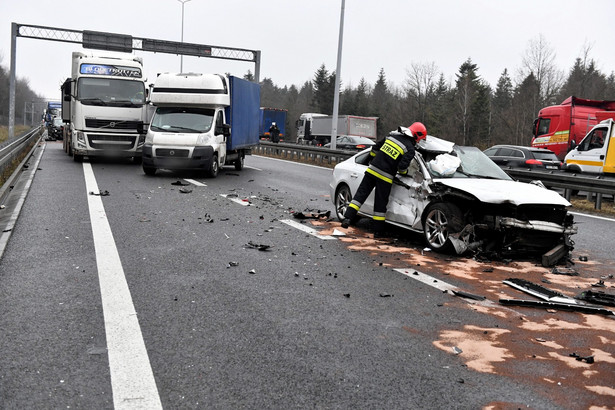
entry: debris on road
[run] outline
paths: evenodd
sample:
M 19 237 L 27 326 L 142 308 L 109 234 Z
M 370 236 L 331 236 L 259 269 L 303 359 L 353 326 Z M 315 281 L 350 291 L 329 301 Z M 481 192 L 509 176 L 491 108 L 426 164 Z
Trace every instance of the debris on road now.
M 189 183 L 184 181 L 178 180 L 170 184 L 176 186 L 186 186 L 190 185 Z
M 603 292 L 595 292 L 591 290 L 587 290 L 580 293 L 576 298 L 577 299 L 586 301 L 591 303 L 609 306 L 615 306 L 615 295 L 608 294 Z
M 500 299 L 499 303 L 503 305 L 510 306 L 537 307 L 547 309 L 554 309 L 584 313 L 600 314 L 610 316 L 614 316 L 615 312 L 607 309 L 592 306 L 550 301 L 524 300 L 514 299 Z
M 239 262 L 236 262 L 232 261 L 228 263 L 227 268 L 234 267 L 235 267 L 239 266 Z
M 110 196 L 109 191 L 105 190 L 103 191 L 99 191 L 99 193 L 96 193 L 92 191 L 88 193 L 91 195 L 98 196 Z
M 542 286 L 520 278 L 510 278 L 503 281 L 503 283 L 521 291 L 546 301 L 567 303 L 572 304 L 577 304 L 576 300 L 561 293 L 552 290 Z
M 182 193 L 187 194 L 192 193 L 193 190 L 188 188 L 183 187 L 179 189 L 179 192 Z
M 316 212 L 311 212 L 307 213 L 299 212 L 294 212 L 293 215 L 294 218 L 303 220 L 308 219 L 317 219 L 315 220 L 324 219 L 328 219 L 330 216 L 331 212 L 329 211 L 324 212 L 318 211 Z
M 255 274 L 256 273 L 255 269 L 252 269 L 247 273 L 251 274 Z
M 379 296 L 383 298 L 393 297 L 394 295 L 387 293 L 380 293 Z
M 575 357 L 577 361 L 584 361 L 589 364 L 593 364 L 594 362 L 594 357 L 593 355 L 585 356 L 581 356 L 576 353 L 573 353 L 569 354 L 569 357 Z
M 452 293 L 456 296 L 475 300 L 480 301 L 482 301 L 486 299 L 486 297 L 479 295 L 477 295 L 462 291 L 458 290 L 451 290 Z
M 576 276 L 580 275 L 579 274 L 575 269 L 571 268 L 566 268 L 554 267 L 551 272 L 551 273 L 559 275 Z
M 244 246 L 250 248 L 257 249 L 260 251 L 268 251 L 271 247 L 271 245 L 259 244 L 258 244 L 251 241 Z

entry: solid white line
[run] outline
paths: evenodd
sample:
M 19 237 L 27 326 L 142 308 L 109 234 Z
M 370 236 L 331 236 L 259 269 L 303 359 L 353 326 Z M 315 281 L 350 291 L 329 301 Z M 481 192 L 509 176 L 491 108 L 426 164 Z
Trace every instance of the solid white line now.
M 604 217 L 587 214 L 575 212 L 570 212 L 571 214 L 591 218 L 608 221 L 613 222 L 615 222 L 615 219 Z
M 291 220 L 279 220 L 282 222 L 290 226 L 309 234 L 316 237 L 320 239 L 326 240 L 337 239 L 333 236 L 327 235 L 321 235 L 318 230 L 316 230 L 310 227 L 295 221 Z
M 91 166 L 88 162 L 83 165 L 90 216 L 100 285 L 112 389 L 115 409 L 162 409 L 161 402 L 136 313 L 118 252 L 104 208 L 101 197 L 89 194 L 89 192 L 100 192 Z
M 207 185 L 193 179 L 184 179 L 185 181 L 190 183 L 196 186 L 206 187 Z

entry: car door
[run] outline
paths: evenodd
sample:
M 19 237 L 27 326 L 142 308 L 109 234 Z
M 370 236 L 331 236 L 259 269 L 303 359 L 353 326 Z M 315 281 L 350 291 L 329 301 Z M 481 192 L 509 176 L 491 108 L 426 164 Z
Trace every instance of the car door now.
M 591 172 L 602 173 L 606 156 L 606 142 L 610 133 L 610 127 L 606 125 L 604 126 L 595 127 L 581 142 L 575 151 L 571 151 L 569 160 L 566 161 L 569 163 L 578 164 L 584 172 Z
M 387 220 L 401 224 L 414 229 L 420 230 L 422 225 L 421 218 L 423 211 L 428 204 L 426 192 L 427 188 L 427 180 L 426 171 L 416 156 L 411 162 L 406 176 L 397 175 L 396 178 L 399 182 L 393 184 L 387 208 L 387 212 L 386 216 Z

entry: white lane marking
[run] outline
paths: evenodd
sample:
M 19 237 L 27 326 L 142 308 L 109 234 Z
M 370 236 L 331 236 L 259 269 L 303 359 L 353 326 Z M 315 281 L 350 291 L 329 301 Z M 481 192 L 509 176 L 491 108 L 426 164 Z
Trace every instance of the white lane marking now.
M 230 200 L 234 202 L 243 206 L 247 206 L 251 205 L 249 201 L 245 201 L 236 197 L 230 197 L 226 194 L 221 194 L 219 195 Z
M 193 179 L 184 179 L 185 181 L 190 183 L 196 186 L 206 187 L 207 185 Z
M 104 208 L 101 197 L 89 194 L 89 192 L 99 192 L 96 180 L 91 165 L 83 162 L 83 166 L 96 258 L 101 294 L 114 405 L 114 409 L 162 409 L 161 402 L 136 313 L 118 252 Z
M 252 166 L 244 166 L 244 168 L 247 168 L 259 171 L 261 171 L 263 170 Z
M 453 291 L 461 291 L 461 289 L 453 285 L 414 269 L 406 269 L 400 268 L 394 270 L 429 286 L 433 287 L 443 292 L 447 291 L 452 294 Z M 499 307 L 508 310 L 508 309 L 487 299 L 481 301 L 467 298 L 461 298 L 471 304 L 477 304 L 489 307 Z
M 587 214 L 575 212 L 569 212 L 574 215 L 582 216 L 590 218 L 598 219 L 613 222 L 615 222 L 615 219 L 604 217 Z
M 327 235 L 321 235 L 318 230 L 317 230 L 305 225 L 292 220 L 280 220 L 280 222 L 284 223 L 290 226 L 309 234 L 316 237 L 320 239 L 326 240 L 337 239 L 333 236 Z

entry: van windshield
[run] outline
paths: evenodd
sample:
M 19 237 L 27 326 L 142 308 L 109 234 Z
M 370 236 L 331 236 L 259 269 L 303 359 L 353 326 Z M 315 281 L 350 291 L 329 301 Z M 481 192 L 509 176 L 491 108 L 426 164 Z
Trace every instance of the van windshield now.
M 211 129 L 215 112 L 214 109 L 196 108 L 159 107 L 158 107 L 152 120 L 151 125 L 151 129 L 155 131 L 182 133 L 206 133 Z

